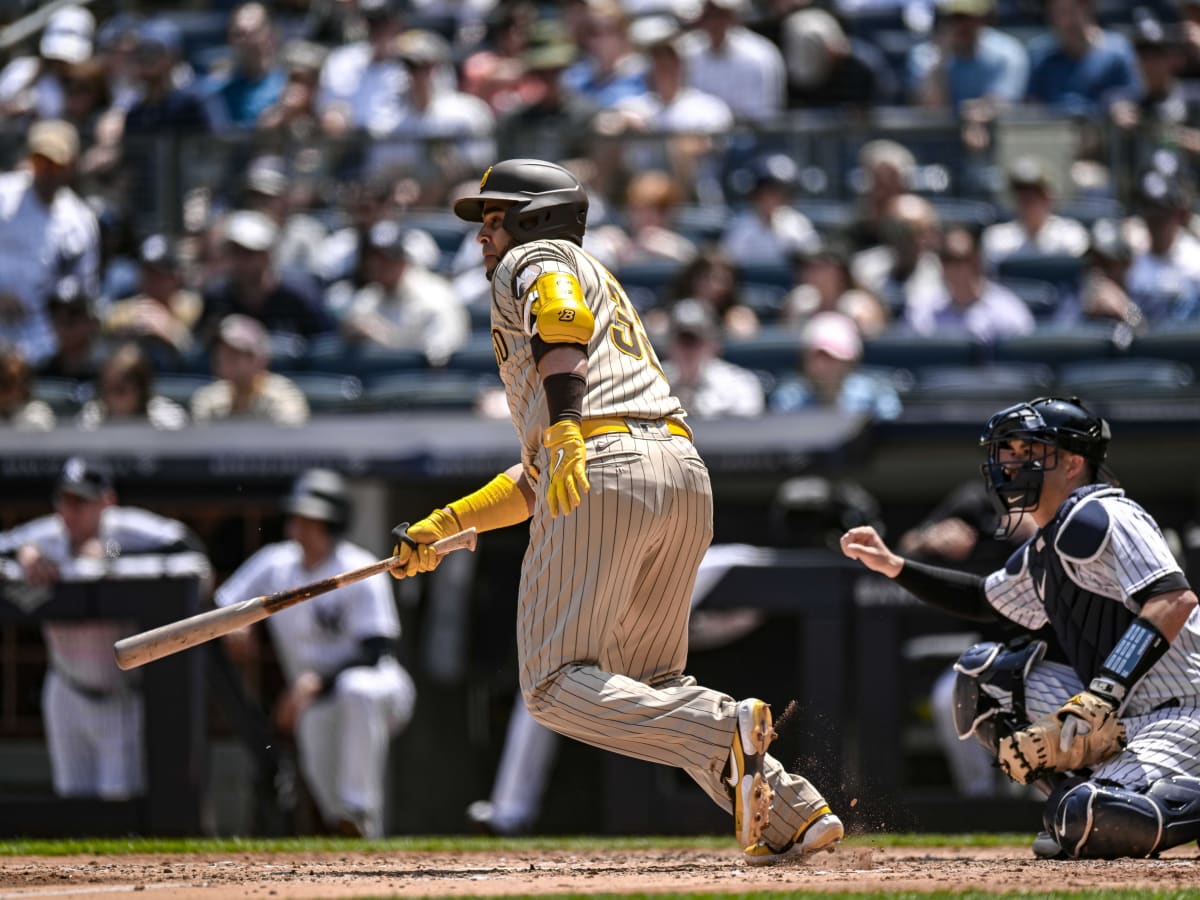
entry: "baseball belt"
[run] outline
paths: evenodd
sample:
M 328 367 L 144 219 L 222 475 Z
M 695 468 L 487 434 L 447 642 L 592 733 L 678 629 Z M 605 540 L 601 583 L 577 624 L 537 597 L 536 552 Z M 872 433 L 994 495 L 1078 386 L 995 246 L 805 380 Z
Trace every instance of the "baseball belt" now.
M 582 420 L 580 430 L 583 438 L 587 439 L 597 435 L 613 433 L 635 433 L 634 429 L 625 418 L 613 417 L 596 417 Z M 686 425 L 673 418 L 652 420 L 634 420 L 645 421 L 647 425 L 657 425 L 664 424 L 670 434 L 692 439 L 692 433 Z

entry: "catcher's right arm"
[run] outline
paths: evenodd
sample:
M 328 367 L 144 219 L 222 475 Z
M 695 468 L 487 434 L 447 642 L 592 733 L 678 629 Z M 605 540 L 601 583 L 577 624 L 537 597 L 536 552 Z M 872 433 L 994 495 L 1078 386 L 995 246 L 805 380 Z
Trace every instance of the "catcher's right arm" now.
M 997 759 L 1001 768 L 1013 781 L 1028 784 L 1051 772 L 1066 772 L 1103 762 L 1122 750 L 1127 744 L 1125 727 L 1118 717 L 1116 709 L 1110 702 L 1090 691 L 1084 691 L 1071 698 L 1053 714 L 999 740 Z

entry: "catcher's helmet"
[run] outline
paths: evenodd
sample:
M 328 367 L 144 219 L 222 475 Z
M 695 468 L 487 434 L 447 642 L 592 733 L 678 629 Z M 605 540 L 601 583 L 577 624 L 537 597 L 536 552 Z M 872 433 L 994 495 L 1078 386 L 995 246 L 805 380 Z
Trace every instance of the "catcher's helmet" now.
M 286 514 L 310 518 L 327 523 L 333 533 L 340 534 L 348 527 L 352 512 L 352 507 L 347 487 L 341 475 L 334 471 L 326 469 L 310 469 L 299 476 L 282 507 Z
M 1045 472 L 1057 466 L 1057 454 L 1050 451 L 1060 449 L 1079 454 L 1089 461 L 1098 473 L 1105 461 L 1111 433 L 1107 422 L 1087 409 L 1078 397 L 1062 398 L 1045 397 L 1006 408 L 991 417 L 980 439 L 980 444 L 987 449 L 987 461 L 981 468 L 988 487 L 1007 512 L 1029 511 L 1037 506 Z M 1035 454 L 1020 464 L 1000 461 L 1000 450 L 1009 441 L 1014 439 L 1045 446 L 1040 456 Z
M 486 171 L 480 183 L 479 193 L 457 199 L 453 208 L 457 217 L 470 222 L 482 222 L 484 203 L 489 200 L 516 201 L 504 216 L 504 228 L 518 244 L 540 239 L 564 239 L 582 245 L 589 203 L 586 191 L 578 180 L 565 168 L 550 162 L 534 159 L 511 159 L 497 163 Z

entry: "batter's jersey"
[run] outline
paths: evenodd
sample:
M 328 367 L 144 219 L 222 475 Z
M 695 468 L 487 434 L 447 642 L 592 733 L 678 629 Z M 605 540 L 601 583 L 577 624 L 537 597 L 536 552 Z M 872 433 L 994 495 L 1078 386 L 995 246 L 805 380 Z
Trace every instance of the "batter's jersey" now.
M 1053 522 L 1041 529 L 1013 555 L 1005 567 L 986 578 L 987 600 L 998 613 L 1031 631 L 1052 623 L 1069 660 L 1085 685 L 1089 682 L 1128 625 L 1151 596 L 1188 585 L 1154 518 L 1117 488 L 1081 488 L 1063 506 Z M 1194 610 L 1163 658 L 1136 684 L 1124 709 L 1133 716 L 1166 704 L 1200 707 L 1200 609 Z M 1086 665 L 1079 665 L 1080 645 L 1093 657 Z
M 307 600 L 270 616 L 266 621 L 283 673 L 290 683 L 303 671 L 325 673 L 338 670 L 360 655 L 362 640 L 375 637 L 397 638 L 401 633 L 389 579 L 372 577 Z M 246 560 L 222 585 L 215 595 L 216 605 L 224 606 L 327 578 L 374 562 L 377 558 L 364 548 L 346 541 L 337 542 L 331 554 L 315 568 L 305 568 L 300 546 L 291 540 L 265 546 Z
M 72 683 L 91 690 L 108 691 L 119 689 L 128 679 L 115 665 L 111 647 L 117 639 L 129 633 L 128 627 L 113 621 L 69 622 L 48 621 L 43 624 L 43 632 L 51 665 Z M 139 508 L 113 506 L 102 510 L 97 536 L 106 558 L 113 559 L 130 555 L 192 553 L 206 570 L 207 563 L 200 554 L 201 544 L 182 523 Z M 11 556 L 24 544 L 36 545 L 44 557 L 56 564 L 63 578 L 71 579 L 77 566 L 68 535 L 59 516 L 50 514 L 0 534 L 0 555 Z
M 635 309 L 615 277 L 591 255 L 567 240 L 540 240 L 510 248 L 492 275 L 492 337 L 500 375 L 504 384 L 513 421 L 522 444 L 522 460 L 528 469 L 542 449 L 541 436 L 549 424 L 545 395 L 532 353 L 532 341 L 537 332 L 533 309 L 537 296 L 534 284 L 541 275 L 554 272 L 569 272 L 578 279 L 587 305 L 596 322 L 586 349 L 588 373 L 582 413 L 584 418 L 623 417 L 650 419 L 683 418 L 686 414 L 672 392 Z

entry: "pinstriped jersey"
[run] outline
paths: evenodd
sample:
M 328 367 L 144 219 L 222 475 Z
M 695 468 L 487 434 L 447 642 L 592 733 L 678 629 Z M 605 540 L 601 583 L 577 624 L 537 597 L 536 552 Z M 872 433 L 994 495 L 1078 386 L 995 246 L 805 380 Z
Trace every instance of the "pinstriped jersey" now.
M 541 450 L 542 433 L 549 424 L 544 392 L 531 349 L 537 326 L 532 310 L 536 295 L 533 284 L 544 273 L 569 272 L 577 278 L 596 325 L 587 346 L 587 387 L 583 402 L 583 417 L 681 418 L 686 414 L 672 392 L 637 313 L 619 283 L 607 269 L 581 248 L 566 240 L 541 240 L 511 247 L 495 270 L 492 282 L 492 337 L 497 361 L 512 417 L 522 444 L 522 461 L 528 468 Z
M 1054 520 L 1032 537 L 1003 568 L 986 578 L 987 600 L 1001 615 L 1033 631 L 1051 623 L 1073 668 L 1086 686 L 1146 601 L 1155 595 L 1188 586 L 1154 518 L 1117 488 L 1092 486 L 1078 490 L 1062 505 Z M 1166 654 L 1133 688 L 1127 707 L 1131 713 L 1144 712 L 1174 700 L 1186 706 L 1200 705 L 1200 609 L 1194 611 Z

